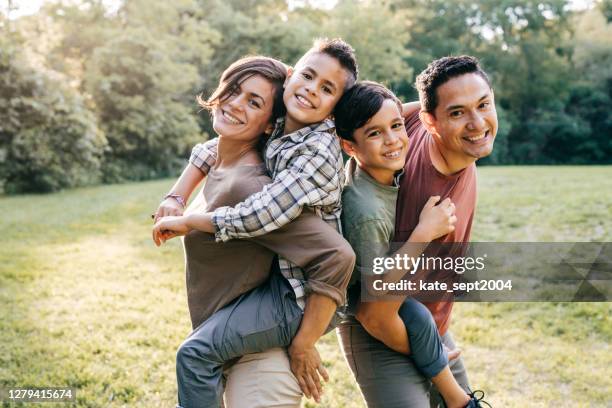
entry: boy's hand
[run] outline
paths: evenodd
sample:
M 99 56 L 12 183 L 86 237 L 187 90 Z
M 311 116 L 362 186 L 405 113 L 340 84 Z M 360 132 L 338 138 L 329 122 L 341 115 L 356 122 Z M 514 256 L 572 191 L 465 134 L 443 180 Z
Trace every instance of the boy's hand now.
M 186 223 L 187 217 L 183 216 L 170 216 L 159 219 L 153 227 L 152 235 L 154 243 L 159 246 L 167 240 L 179 236 L 187 234 L 190 230 Z
M 318 404 L 323 391 L 323 386 L 320 380 L 319 375 L 327 382 L 329 379 L 328 373 L 323 366 L 320 356 L 315 346 L 302 346 L 293 342 L 288 349 L 290 360 L 290 366 L 293 373 L 296 377 L 302 391 L 307 398 L 313 397 Z
M 437 205 L 441 196 L 431 196 L 425 205 L 419 216 L 419 223 L 416 228 L 420 234 L 433 240 L 454 231 L 457 218 L 455 215 L 455 205 L 448 197 Z
M 171 197 L 168 197 L 161 202 L 157 210 L 154 215 L 154 223 L 156 223 L 160 218 L 168 216 L 179 216 L 183 215 L 184 210 L 183 205 L 179 204 L 177 200 Z

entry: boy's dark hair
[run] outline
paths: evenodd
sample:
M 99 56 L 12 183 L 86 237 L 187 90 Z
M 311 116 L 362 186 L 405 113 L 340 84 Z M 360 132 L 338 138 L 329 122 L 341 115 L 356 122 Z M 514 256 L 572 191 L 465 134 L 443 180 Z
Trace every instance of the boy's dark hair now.
M 415 86 L 418 92 L 422 108 L 425 111 L 433 114 L 438 104 L 437 89 L 442 85 L 451 79 L 465 74 L 474 73 L 480 75 L 487 83 L 491 87 L 490 81 L 487 75 L 480 66 L 477 58 L 471 56 L 464 55 L 460 56 L 450 56 L 441 58 L 433 61 L 417 76 Z
M 343 139 L 355 142 L 353 135 L 355 130 L 365 125 L 380 109 L 384 101 L 388 99 L 392 100 L 397 103 L 401 113 L 402 107 L 401 103 L 394 93 L 382 85 L 378 83 L 370 81 L 363 81 L 356 84 L 343 95 L 337 104 L 334 110 L 334 117 L 337 134 Z
M 259 75 L 268 80 L 275 87 L 272 115 L 271 119 L 273 124 L 277 118 L 284 116 L 286 112 L 283 100 L 284 83 L 287 76 L 287 67 L 281 62 L 272 58 L 261 56 L 248 56 L 240 59 L 231 64 L 222 74 L 218 85 L 208 99 L 204 99 L 201 94 L 196 97 L 198 104 L 205 109 L 210 111 L 215 108 L 218 104 L 226 99 L 239 87 L 242 82 L 255 75 Z
M 350 45 L 340 38 L 329 39 L 325 38 L 315 39 L 313 46 L 305 55 L 314 52 L 324 53 L 336 59 L 347 72 L 349 74 L 346 82 L 345 89 L 346 90 L 353 86 L 357 80 L 358 74 L 358 65 L 356 60 L 355 51 Z

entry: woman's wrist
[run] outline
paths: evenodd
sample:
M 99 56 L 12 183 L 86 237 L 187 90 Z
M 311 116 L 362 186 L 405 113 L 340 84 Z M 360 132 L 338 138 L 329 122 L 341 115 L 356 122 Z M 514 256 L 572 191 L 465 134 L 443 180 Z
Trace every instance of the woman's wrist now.
M 179 194 L 174 193 L 170 193 L 164 196 L 164 200 L 168 199 L 172 199 L 178 203 L 182 208 L 185 208 L 186 206 L 186 202 L 184 198 Z

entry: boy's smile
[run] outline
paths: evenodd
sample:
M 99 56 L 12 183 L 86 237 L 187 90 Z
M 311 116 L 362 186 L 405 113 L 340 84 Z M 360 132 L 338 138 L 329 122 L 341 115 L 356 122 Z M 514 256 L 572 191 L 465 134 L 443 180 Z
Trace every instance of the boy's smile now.
M 344 92 L 345 85 L 349 74 L 341 65 L 337 59 L 322 52 L 311 52 L 302 58 L 290 73 L 285 84 L 283 99 L 287 109 L 287 116 L 285 126 L 285 135 L 308 125 L 320 122 L 327 118 Z

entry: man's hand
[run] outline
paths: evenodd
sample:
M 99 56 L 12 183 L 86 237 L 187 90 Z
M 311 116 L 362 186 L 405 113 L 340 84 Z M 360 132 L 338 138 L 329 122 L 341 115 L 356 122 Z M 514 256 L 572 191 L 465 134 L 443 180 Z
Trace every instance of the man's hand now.
M 157 247 L 166 241 L 175 237 L 185 235 L 191 230 L 187 225 L 187 216 L 169 216 L 159 219 L 153 227 L 152 236 L 153 240 Z
M 304 395 L 308 398 L 313 397 L 317 403 L 320 403 L 320 398 L 323 391 L 323 387 L 319 375 L 327 382 L 329 379 L 328 373 L 323 366 L 319 353 L 314 345 L 309 346 L 298 344 L 294 341 L 288 349 L 290 360 L 290 366 L 293 373 L 296 377 Z

